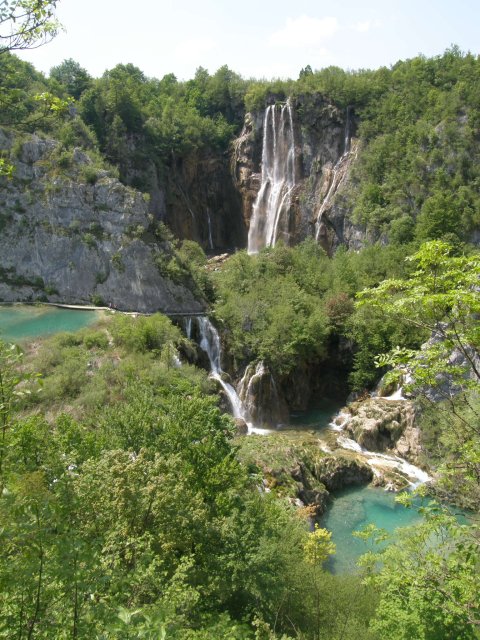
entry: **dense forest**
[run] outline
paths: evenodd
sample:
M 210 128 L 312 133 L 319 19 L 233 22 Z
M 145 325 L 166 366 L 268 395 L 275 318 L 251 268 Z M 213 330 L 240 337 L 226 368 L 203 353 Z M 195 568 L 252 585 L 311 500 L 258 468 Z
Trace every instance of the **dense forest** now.
M 141 191 L 149 226 L 128 229 L 125 242 L 154 246 L 157 275 L 187 289 L 212 319 L 221 336 L 226 384 L 240 379 L 250 365 L 263 364 L 288 411 L 308 409 L 325 396 L 346 404 L 347 395 L 359 405 L 374 391 L 402 388 L 411 402 L 422 443 L 417 462 L 433 476 L 434 482 L 399 494 L 399 502 L 420 512 L 423 521 L 384 544 L 389 534 L 371 525 L 356 534 L 370 546 L 352 574 L 332 574 L 326 561 L 336 552 L 329 532 L 321 526 L 319 495 L 330 501 L 327 473 L 337 460 L 306 435 L 243 436 L 217 383 L 210 375 L 204 346 L 178 316 L 107 313 L 90 328 L 16 345 L 0 343 L 0 637 L 23 639 L 308 640 L 466 640 L 480 637 L 480 536 L 477 517 L 480 494 L 480 347 L 478 279 L 480 274 L 480 58 L 453 47 L 435 58 L 417 57 L 375 70 L 302 69 L 297 80 L 244 79 L 225 65 L 212 74 L 200 66 L 191 80 L 179 81 L 173 74 L 151 79 L 132 64 L 120 64 L 96 79 L 71 58 L 52 68 L 48 78 L 14 53 L 55 35 L 54 2 L 9 2 L 21 27 L 16 35 L 0 38 L 0 233 L 4 233 L 42 197 L 45 201 L 67 183 L 83 193 L 99 184 L 123 194 Z M 217 261 L 187 234 L 177 237 L 163 212 L 180 196 L 189 217 L 192 194 L 182 192 L 180 170 L 205 160 L 228 167 L 247 118 L 288 100 L 297 100 L 299 127 L 316 127 L 318 103 L 351 117 L 356 156 L 338 201 L 362 236 L 361 247 L 337 246 L 326 252 L 311 234 L 289 247 L 281 241 L 250 256 L 244 244 Z M 31 286 L 35 300 L 47 300 L 58 293 L 40 278 L 28 281 L 0 263 L 0 282 L 12 287 Z M 95 204 L 99 219 L 78 240 L 94 252 L 110 240 L 101 225 L 106 208 Z M 120 249 L 109 259 L 118 276 L 126 277 Z M 44 233 L 81 235 L 72 222 L 66 232 L 42 223 Z M 35 140 L 46 141 L 48 155 L 35 157 Z M 298 503 L 299 491 L 310 482 L 312 499 Z M 18 170 L 30 148 L 32 175 Z M 0 6 L 0 32 L 12 17 Z M 353 460 L 340 454 L 341 463 L 351 469 Z M 35 235 L 25 219 L 21 233 Z M 466 521 L 457 517 L 460 507 L 468 510 Z M 97 284 L 102 285 L 108 274 L 96 273 Z M 49 186 L 35 192 L 35 179 Z M 105 305 L 99 295 L 90 302 Z

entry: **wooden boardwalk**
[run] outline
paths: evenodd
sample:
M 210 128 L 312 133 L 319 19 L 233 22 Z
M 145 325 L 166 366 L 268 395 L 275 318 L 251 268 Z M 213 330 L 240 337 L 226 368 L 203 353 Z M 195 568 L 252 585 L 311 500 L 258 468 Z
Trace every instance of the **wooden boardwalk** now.
M 98 311 L 105 311 L 113 313 L 117 312 L 120 313 L 135 316 L 141 315 L 148 316 L 158 312 L 169 317 L 177 318 L 178 317 L 199 317 L 207 315 L 207 311 L 195 311 L 183 312 L 164 310 L 157 310 L 159 311 L 149 313 L 136 311 L 129 311 L 107 306 L 81 305 L 63 303 L 41 302 L 1 302 L 0 306 L 11 306 L 16 304 L 29 305 L 42 305 L 75 310 Z

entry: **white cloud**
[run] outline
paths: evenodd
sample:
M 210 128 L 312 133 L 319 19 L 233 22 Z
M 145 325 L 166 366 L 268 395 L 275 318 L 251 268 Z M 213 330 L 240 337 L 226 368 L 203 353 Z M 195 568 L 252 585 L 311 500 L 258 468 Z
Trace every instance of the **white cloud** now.
M 185 60 L 195 59 L 197 57 L 210 51 L 215 48 L 216 44 L 213 39 L 207 37 L 203 38 L 190 38 L 179 42 L 175 48 L 175 57 Z
M 352 24 L 352 29 L 358 32 L 364 33 L 368 31 L 373 28 L 377 28 L 381 26 L 381 21 L 377 20 L 366 20 L 355 23 L 353 26 Z
M 320 19 L 303 15 L 294 19 L 288 18 L 285 26 L 271 35 L 268 42 L 270 46 L 287 47 L 299 47 L 318 46 L 324 43 L 324 41 L 333 36 L 337 32 L 339 27 L 336 17 L 327 17 Z

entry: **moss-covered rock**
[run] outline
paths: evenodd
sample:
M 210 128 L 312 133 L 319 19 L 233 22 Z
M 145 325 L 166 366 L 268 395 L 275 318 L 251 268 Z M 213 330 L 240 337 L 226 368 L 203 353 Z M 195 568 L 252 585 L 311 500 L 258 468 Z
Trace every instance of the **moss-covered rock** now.
M 328 502 L 329 493 L 347 486 L 369 483 L 373 477 L 372 469 L 351 452 L 339 453 L 328 453 L 324 450 L 325 444 L 314 434 L 283 434 L 279 433 L 266 436 L 251 436 L 239 438 L 239 456 L 251 473 L 261 474 L 263 481 L 263 485 L 267 491 L 273 491 L 280 496 L 289 498 L 294 502 L 299 500 L 305 505 L 312 507 L 311 512 L 316 519 L 324 513 Z

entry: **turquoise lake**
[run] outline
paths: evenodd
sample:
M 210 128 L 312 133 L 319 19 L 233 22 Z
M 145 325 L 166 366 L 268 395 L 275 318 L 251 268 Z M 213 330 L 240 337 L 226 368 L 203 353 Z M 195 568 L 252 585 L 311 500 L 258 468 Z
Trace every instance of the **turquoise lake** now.
M 13 342 L 20 342 L 61 332 L 73 332 L 85 327 L 99 320 L 102 315 L 96 311 L 67 309 L 45 306 L 28 306 L 0 306 L 0 339 Z
M 334 573 L 351 573 L 357 571 L 356 562 L 360 556 L 372 549 L 367 543 L 352 536 L 352 532 L 360 530 L 371 523 L 392 533 L 398 528 L 413 525 L 421 521 L 421 517 L 415 509 L 405 507 L 395 502 L 395 494 L 379 488 L 351 488 L 334 494 L 334 500 L 322 520 L 321 525 L 332 532 L 332 541 L 336 543 L 337 552 L 327 563 L 328 568 Z

